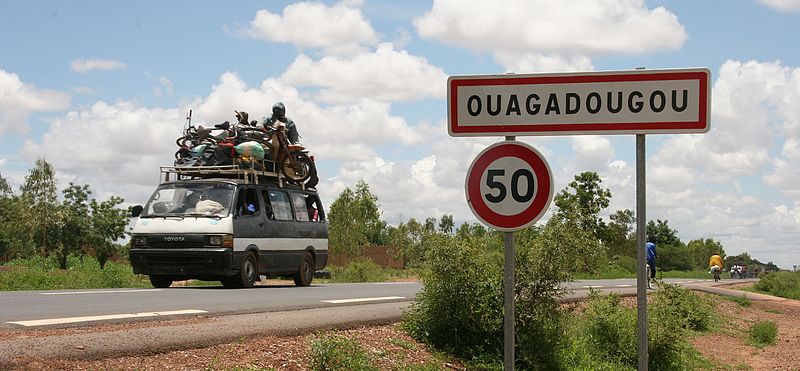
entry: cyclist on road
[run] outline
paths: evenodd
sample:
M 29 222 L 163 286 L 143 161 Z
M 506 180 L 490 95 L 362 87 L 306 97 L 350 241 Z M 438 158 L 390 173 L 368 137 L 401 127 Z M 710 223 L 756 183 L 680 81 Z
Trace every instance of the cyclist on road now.
M 646 246 L 646 262 L 650 269 L 650 275 L 649 279 L 655 279 L 656 267 L 655 261 L 657 256 L 656 251 L 656 245 L 652 241 L 648 241 L 645 246 Z
M 715 254 L 710 257 L 709 262 L 709 267 L 710 271 L 713 275 L 715 282 L 719 280 L 720 274 L 723 267 L 723 260 L 719 254 Z

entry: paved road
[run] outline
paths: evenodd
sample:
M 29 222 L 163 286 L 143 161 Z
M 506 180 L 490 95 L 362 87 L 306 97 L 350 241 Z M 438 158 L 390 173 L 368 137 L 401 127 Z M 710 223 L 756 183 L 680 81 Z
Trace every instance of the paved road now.
M 322 284 L 307 287 L 296 287 L 292 285 L 257 286 L 251 289 L 229 290 L 217 286 L 197 287 L 175 287 L 167 289 L 120 289 L 0 292 L 0 328 L 85 326 L 100 323 L 155 319 L 162 319 L 166 316 L 175 317 L 202 314 L 209 316 L 270 312 L 394 302 L 410 302 L 421 288 L 421 284 L 413 282 L 392 283 Z M 578 298 L 587 296 L 589 289 L 626 294 L 636 293 L 636 279 L 617 279 L 613 280 L 583 280 L 562 284 L 563 288 L 571 292 L 565 298 Z M 710 280 L 688 279 L 665 279 L 666 282 L 680 284 L 714 284 Z

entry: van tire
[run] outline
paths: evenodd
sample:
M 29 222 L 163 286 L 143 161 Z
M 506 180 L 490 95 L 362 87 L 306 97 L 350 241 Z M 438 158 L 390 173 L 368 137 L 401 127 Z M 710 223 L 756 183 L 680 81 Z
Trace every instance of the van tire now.
M 242 262 L 242 266 L 238 273 L 234 276 L 221 279 L 222 285 L 226 288 L 249 288 L 253 287 L 255 282 L 258 278 L 258 267 L 255 255 L 251 252 L 247 252 Z
M 172 278 L 168 276 L 156 275 L 149 275 L 149 279 L 153 287 L 158 288 L 169 288 L 173 282 Z
M 306 250 L 300 264 L 298 271 L 294 275 L 294 281 L 296 285 L 301 287 L 310 286 L 313 279 L 315 264 L 314 259 L 310 253 Z

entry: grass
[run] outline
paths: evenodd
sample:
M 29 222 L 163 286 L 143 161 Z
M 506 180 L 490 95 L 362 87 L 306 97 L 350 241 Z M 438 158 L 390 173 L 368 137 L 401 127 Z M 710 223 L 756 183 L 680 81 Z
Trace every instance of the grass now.
M 356 371 L 365 370 L 378 370 L 371 363 L 367 353 L 356 340 L 337 335 L 324 335 L 311 341 L 311 370 L 318 370 L 332 371 L 337 370 L 352 370 Z
M 8 268 L 0 272 L 0 291 L 40 290 L 79 289 L 149 287 L 150 283 L 147 277 L 133 274 L 131 266 L 124 263 L 107 262 L 104 269 L 100 269 L 99 263 L 94 259 L 89 257 L 82 258 L 71 256 L 68 261 L 68 270 L 59 270 L 55 257 L 48 258 L 36 257 L 29 259 L 17 259 L 7 263 Z
M 771 295 L 798 300 L 800 300 L 800 271 L 794 272 L 782 271 L 767 274 L 760 279 L 753 287 L 756 291 Z
M 389 281 L 400 278 L 407 278 L 416 277 L 413 271 L 380 267 L 371 260 L 364 258 L 359 258 L 343 266 L 328 266 L 331 273 L 331 279 L 327 282 L 339 283 L 362 282 L 382 282 Z
M 750 307 L 752 304 L 751 300 L 748 299 L 744 297 L 740 297 L 730 296 L 725 295 L 720 297 L 730 301 L 734 302 L 738 304 L 742 307 Z
M 777 335 L 777 327 L 775 323 L 771 321 L 758 321 L 752 325 L 749 331 L 748 344 L 761 348 L 770 345 L 774 345 Z

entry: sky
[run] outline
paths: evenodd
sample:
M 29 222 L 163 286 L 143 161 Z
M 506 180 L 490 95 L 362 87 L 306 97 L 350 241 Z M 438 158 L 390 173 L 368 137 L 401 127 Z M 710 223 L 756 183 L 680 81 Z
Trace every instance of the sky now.
M 252 119 L 266 116 L 274 102 L 285 102 L 288 116 L 296 122 L 303 143 L 315 156 L 321 180 L 318 190 L 327 206 L 343 191 L 363 178 L 380 201 L 383 219 L 391 224 L 452 214 L 457 224 L 478 221 L 467 205 L 463 187 L 469 164 L 481 150 L 505 137 L 450 137 L 446 129 L 447 77 L 457 75 L 516 74 L 705 67 L 712 72 L 711 130 L 705 134 L 660 134 L 647 136 L 647 220 L 665 219 L 683 241 L 710 237 L 722 243 L 728 256 L 747 251 L 754 258 L 788 268 L 800 264 L 800 73 L 800 0 L 662 1 L 627 0 L 385 1 L 369 0 L 313 1 L 78 1 L 9 0 L 0 5 L 0 173 L 16 190 L 40 156 L 54 165 L 60 190 L 70 183 L 89 184 L 98 200 L 119 194 L 130 205 L 144 203 L 159 181 L 159 166 L 170 165 L 190 108 L 194 123 L 208 125 L 234 119 L 234 110 L 247 111 Z M 622 209 L 635 209 L 635 138 L 629 135 L 517 136 L 543 154 L 552 170 L 557 193 L 580 172 L 596 171 L 613 196 L 606 215 Z

